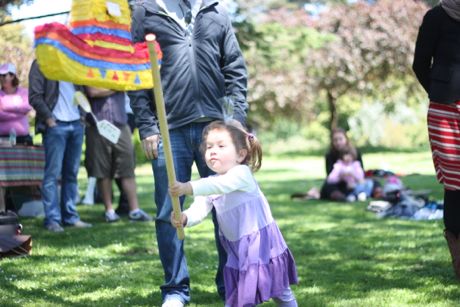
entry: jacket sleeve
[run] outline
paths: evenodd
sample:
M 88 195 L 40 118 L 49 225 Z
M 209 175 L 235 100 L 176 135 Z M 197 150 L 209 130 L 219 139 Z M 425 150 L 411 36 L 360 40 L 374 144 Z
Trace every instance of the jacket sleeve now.
M 247 71 L 244 59 L 236 37 L 230 20 L 227 15 L 227 19 L 223 50 L 221 68 L 224 76 L 226 89 L 226 95 L 234 98 L 235 102 L 234 118 L 242 123 L 245 123 L 248 106 L 246 97 L 247 91 Z
M 37 117 L 41 118 L 45 120 L 53 117 L 52 112 L 45 100 L 45 84 L 46 80 L 43 74 L 42 74 L 36 61 L 35 60 L 32 64 L 29 74 L 29 101 L 30 105 L 34 108 L 37 113 Z
M 130 99 L 130 105 L 135 117 L 135 123 L 139 130 L 140 139 L 146 139 L 145 138 L 155 134 L 159 134 L 158 122 L 154 108 L 154 98 L 151 90 L 138 90 L 136 91 L 128 91 L 127 93 Z M 132 37 L 134 43 L 145 42 L 145 37 L 143 25 L 143 19 L 145 15 L 145 8 L 140 5 L 136 5 L 132 17 Z
M 430 74 L 432 63 L 432 58 L 435 52 L 435 49 L 438 41 L 440 25 L 439 14 L 437 14 L 438 6 L 426 13 L 420 26 L 416 42 L 413 65 L 412 68 L 417 78 L 427 93 L 429 92 L 430 80 Z

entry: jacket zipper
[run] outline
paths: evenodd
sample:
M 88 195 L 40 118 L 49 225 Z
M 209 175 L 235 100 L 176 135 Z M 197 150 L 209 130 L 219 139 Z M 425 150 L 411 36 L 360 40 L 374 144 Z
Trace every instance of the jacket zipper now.
M 194 49 L 193 39 L 195 32 L 195 24 L 192 33 L 188 35 L 187 29 L 184 30 L 180 24 L 166 13 L 159 11 L 153 12 L 153 13 L 164 16 L 181 28 L 181 29 L 185 36 L 186 42 L 188 46 L 188 50 L 191 66 L 191 72 L 193 92 L 193 97 L 198 96 L 199 98 L 199 87 L 196 69 L 196 62 L 195 58 Z M 215 1 L 201 8 L 200 9 L 195 17 L 195 23 L 199 19 L 200 13 L 219 2 Z M 205 117 L 201 105 L 197 103 L 196 105 L 199 114 L 199 118 Z
M 192 33 L 189 34 L 187 38 L 187 42 L 189 50 L 189 55 L 191 63 L 192 80 L 195 97 L 201 98 L 201 92 L 199 87 L 197 71 L 196 70 L 196 61 L 194 49 L 194 43 L 193 39 L 195 32 L 197 22 L 201 16 L 202 12 L 203 11 L 216 4 L 216 1 L 206 6 L 200 8 L 195 17 L 195 22 Z M 199 113 L 199 118 L 205 117 L 202 107 L 201 103 L 195 103 Z M 185 35 L 187 35 L 188 31 L 184 31 Z

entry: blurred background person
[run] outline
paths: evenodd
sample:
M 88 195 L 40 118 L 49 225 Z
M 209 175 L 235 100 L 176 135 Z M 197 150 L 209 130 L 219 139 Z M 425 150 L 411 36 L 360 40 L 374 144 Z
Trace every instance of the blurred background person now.
M 27 89 L 19 86 L 19 79 L 18 79 L 15 65 L 11 63 L 7 63 L 0 66 L 0 81 L 1 85 L 0 96 L 0 137 L 6 138 L 11 136 L 15 139 L 15 143 L 20 144 L 32 145 L 32 138 L 29 132 L 29 124 L 28 113 L 31 112 L 32 108 L 29 103 Z
M 340 152 L 345 148 L 352 146 L 350 141 L 345 130 L 341 128 L 335 128 L 332 132 L 331 144 L 329 150 L 326 154 L 325 157 L 326 175 L 329 176 L 333 169 L 334 165 L 340 158 Z M 332 183 L 325 180 L 320 192 L 320 198 L 322 199 L 340 201 L 345 201 L 346 199 L 348 189 L 346 183 L 342 180 Z M 359 163 L 363 169 L 363 164 L 361 154 L 359 150 L 356 150 L 356 159 Z
M 106 120 L 119 128 L 121 132 L 118 142 L 114 144 L 100 135 L 92 116 L 87 119 L 90 123 L 86 130 L 86 142 L 85 165 L 89 176 L 97 178 L 99 188 L 105 208 L 105 218 L 107 222 L 113 222 L 117 221 L 121 218 L 115 211 L 113 207 L 112 196 L 112 179 L 118 179 L 121 183 L 121 188 L 128 201 L 129 207 L 129 212 L 128 216 L 131 221 L 151 221 L 152 219 L 148 214 L 139 208 L 137 195 L 136 193 L 134 150 L 131 137 L 131 130 L 128 124 L 128 119 L 125 107 L 125 93 L 123 92 L 106 89 L 91 87 L 86 87 L 86 91 L 90 102 L 92 111 L 98 121 Z
M 84 131 L 80 110 L 73 102 L 75 92 L 83 88 L 68 82 L 50 80 L 45 77 L 40 70 L 37 61 L 34 61 L 29 72 L 29 102 L 36 111 L 36 132 L 42 133 L 45 152 L 45 172 L 41 190 L 45 214 L 44 227 L 51 232 L 61 232 L 65 230 L 61 226 L 72 226 L 78 228 L 87 228 L 93 225 L 81 221 L 76 206 L 78 191 L 78 182 L 77 178 L 80 164 Z M 59 179 L 61 183 L 61 188 L 59 194 Z
M 460 151 L 460 19 L 460 0 L 442 0 L 439 4 L 427 12 L 420 27 L 416 43 L 413 65 L 413 69 L 420 83 L 428 94 L 429 101 L 428 116 L 428 129 L 432 155 L 438 181 L 444 186 L 444 221 L 445 229 L 444 233 L 451 255 L 456 276 L 460 279 Z

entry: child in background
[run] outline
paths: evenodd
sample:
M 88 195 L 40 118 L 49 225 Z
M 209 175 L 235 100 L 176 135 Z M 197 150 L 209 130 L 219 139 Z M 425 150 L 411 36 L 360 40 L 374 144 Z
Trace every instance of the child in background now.
M 220 230 L 220 239 L 228 255 L 227 262 L 224 269 L 224 278 L 226 293 L 226 306 L 253 306 L 273 298 L 277 305 L 289 307 L 297 306 L 297 302 L 293 293 L 289 286 L 297 283 L 297 274 L 294 260 L 271 213 L 269 205 L 251 172 L 256 171 L 261 167 L 262 150 L 256 137 L 246 132 L 238 122 L 225 123 L 217 120 L 208 125 L 203 132 L 203 150 L 207 166 L 217 174 L 213 176 L 185 183 L 177 182 L 169 189 L 171 196 L 194 195 L 195 199 L 190 208 L 182 213 L 180 221 L 171 216 L 171 223 L 176 227 L 182 226 L 190 227 L 199 223 L 215 208 Z
M 372 180 L 365 180 L 364 171 L 360 163 L 357 159 L 357 153 L 355 148 L 349 145 L 339 150 L 339 159 L 333 166 L 333 168 L 327 178 L 327 183 L 338 184 L 336 183 L 343 182 L 346 184 L 348 192 L 345 199 L 349 202 L 353 202 L 357 199 L 364 202 L 371 194 L 373 185 Z

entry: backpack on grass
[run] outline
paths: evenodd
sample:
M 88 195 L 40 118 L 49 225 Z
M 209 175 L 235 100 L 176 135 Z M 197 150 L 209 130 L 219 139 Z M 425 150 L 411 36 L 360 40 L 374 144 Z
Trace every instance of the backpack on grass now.
M 6 211 L 4 212 L 0 212 L 0 259 L 6 257 L 19 256 L 23 256 L 28 255 L 32 247 L 32 240 L 31 236 L 27 235 L 22 235 L 22 226 L 19 222 L 18 216 L 14 212 L 10 211 Z

